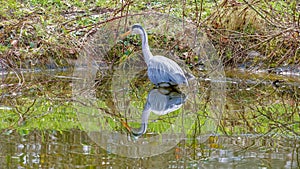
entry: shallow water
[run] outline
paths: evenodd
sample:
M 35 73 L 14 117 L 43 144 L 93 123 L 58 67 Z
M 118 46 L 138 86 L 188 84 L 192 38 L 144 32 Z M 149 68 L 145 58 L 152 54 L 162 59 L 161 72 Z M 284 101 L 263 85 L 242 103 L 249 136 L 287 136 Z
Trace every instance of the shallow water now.
M 23 73 L 26 80 L 23 84 L 16 84 L 19 80 L 12 74 L 3 75 L 2 80 L 11 85 L 2 86 L 1 109 L 2 131 L 0 138 L 1 168 L 148 168 L 300 168 L 299 148 L 300 144 L 299 89 L 300 84 L 297 76 L 282 76 L 231 70 L 226 72 L 226 78 L 221 79 L 197 78 L 195 83 L 191 82 L 192 88 L 180 88 L 180 91 L 186 95 L 187 99 L 180 108 L 166 115 L 150 115 L 148 128 L 146 133 L 135 140 L 131 137 L 127 127 L 139 127 L 141 115 L 150 92 L 153 87 L 147 80 L 145 71 L 141 71 L 131 77 L 130 71 L 124 76 L 122 71 L 111 73 L 115 76 L 104 75 L 96 81 L 96 90 L 90 90 L 87 85 L 79 96 L 73 86 L 79 84 L 72 71 L 56 71 Z M 215 89 L 224 89 L 221 84 L 226 84 L 225 95 Z M 72 128 L 73 123 L 81 125 L 81 130 Z M 131 88 L 124 82 L 127 78 L 131 79 Z M 221 105 L 222 114 L 213 113 L 218 111 Z M 178 134 L 172 138 L 170 134 Z M 89 96 L 88 101 L 85 97 L 81 96 Z
M 183 140 L 176 146 L 168 151 L 156 156 L 141 158 L 127 158 L 112 154 L 93 142 L 84 131 L 73 130 L 60 133 L 53 131 L 48 131 L 42 132 L 34 131 L 24 137 L 16 133 L 8 135 L 1 135 L 1 168 L 105 168 L 199 168 L 299 168 L 299 147 L 300 141 L 292 138 L 288 139 L 280 137 L 275 138 L 271 137 L 255 135 L 225 136 L 214 136 L 204 143 L 197 144 L 197 140 Z

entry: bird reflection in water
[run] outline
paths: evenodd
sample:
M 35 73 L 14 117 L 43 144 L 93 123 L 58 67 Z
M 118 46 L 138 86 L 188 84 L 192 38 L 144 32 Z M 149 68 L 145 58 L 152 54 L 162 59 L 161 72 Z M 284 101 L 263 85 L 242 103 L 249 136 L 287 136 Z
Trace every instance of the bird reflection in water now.
M 141 119 L 141 126 L 138 128 L 129 128 L 129 130 L 134 137 L 137 138 L 146 133 L 149 115 L 152 112 L 158 115 L 164 115 L 179 109 L 185 102 L 186 98 L 186 95 L 178 90 L 176 87 L 166 87 L 162 88 L 155 88 L 150 91 L 148 95 L 146 104 L 145 104 Z

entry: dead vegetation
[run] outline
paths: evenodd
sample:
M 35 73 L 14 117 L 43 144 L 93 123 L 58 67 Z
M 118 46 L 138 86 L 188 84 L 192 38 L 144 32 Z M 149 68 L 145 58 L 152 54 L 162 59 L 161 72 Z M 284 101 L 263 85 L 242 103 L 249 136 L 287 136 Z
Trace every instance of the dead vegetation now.
M 61 4 L 46 4 L 46 6 L 42 6 L 29 7 L 22 3 L 14 9 L 10 10 L 10 14 L 3 15 L 2 17 L 0 32 L 0 43 L 1 63 L 2 67 L 8 67 L 17 68 L 21 67 L 30 68 L 31 66 L 44 65 L 50 62 L 57 66 L 69 64 L 68 60 L 76 57 L 80 48 L 84 45 L 88 37 L 97 31 L 102 24 L 140 10 L 164 12 L 190 20 L 198 25 L 199 29 L 203 30 L 207 33 L 227 66 L 235 66 L 240 63 L 248 62 L 251 66 L 276 67 L 283 65 L 294 64 L 299 64 L 299 46 L 300 42 L 299 31 L 299 4 L 296 2 L 274 2 L 253 0 L 249 1 L 224 0 L 220 2 L 216 2 L 208 3 L 201 0 L 196 2 L 156 3 L 150 3 L 142 2 L 136 3 L 132 1 L 113 2 L 105 7 L 95 6 L 86 2 L 85 5 L 94 7 L 87 9 L 73 6 L 66 1 Z M 173 11 L 179 8 L 182 13 Z M 51 10 L 45 10 L 47 6 Z M 55 8 L 55 5 L 60 6 Z

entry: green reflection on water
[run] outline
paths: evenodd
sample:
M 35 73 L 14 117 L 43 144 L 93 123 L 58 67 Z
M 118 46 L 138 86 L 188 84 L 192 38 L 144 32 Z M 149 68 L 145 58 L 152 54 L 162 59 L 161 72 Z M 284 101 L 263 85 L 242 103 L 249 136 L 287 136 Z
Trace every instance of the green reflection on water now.
M 228 83 L 226 102 L 226 109 L 223 115 L 218 132 L 229 134 L 239 134 L 248 133 L 263 134 L 271 132 L 275 132 L 285 134 L 299 135 L 300 131 L 299 121 L 299 84 L 290 77 L 286 80 L 277 88 L 272 85 L 272 81 L 264 76 L 256 77 L 248 76 L 252 79 L 242 79 L 232 73 L 229 72 L 227 76 L 234 80 Z M 81 127 L 77 120 L 76 110 L 73 106 L 73 101 L 71 98 L 71 80 L 63 77 L 69 77 L 71 72 L 50 72 L 46 73 L 24 73 L 25 79 L 24 86 L 19 87 L 16 85 L 18 80 L 15 76 L 9 74 L 3 83 L 12 84 L 11 86 L 1 86 L 1 93 L 2 91 L 0 115 L 1 120 L 0 129 L 6 129 L 29 130 L 36 129 L 45 130 L 43 129 L 66 130 Z M 97 97 L 99 99 L 97 105 L 106 109 L 106 112 L 111 114 L 109 121 L 109 126 L 116 130 L 124 130 L 121 125 L 115 123 L 115 118 L 125 119 L 116 110 L 115 106 L 119 106 L 109 90 L 102 90 L 107 88 L 103 82 L 98 88 Z M 145 84 L 140 87 L 127 91 L 131 96 L 130 104 L 141 112 L 146 101 L 147 93 L 151 86 Z M 167 127 L 160 125 L 159 121 L 166 121 L 162 119 L 179 116 L 177 111 L 170 115 L 160 116 L 152 115 L 158 122 L 151 124 L 149 131 L 160 130 L 165 130 L 168 126 L 169 122 L 165 124 Z M 202 114 L 209 109 L 206 103 L 210 96 L 204 96 L 208 99 L 199 100 L 199 106 L 204 108 L 197 113 Z M 207 86 L 205 81 L 201 81 L 199 87 L 201 91 L 205 91 Z M 136 122 L 129 122 L 132 126 L 136 127 L 140 124 Z M 133 114 L 133 116 L 140 116 L 140 114 Z M 193 130 L 197 131 L 197 127 Z M 259 78 L 264 77 L 264 79 Z
M 209 99 L 209 95 L 205 95 L 204 99 L 198 103 L 202 109 L 198 113 L 196 122 L 190 131 L 188 138 L 169 151 L 157 156 L 137 160 L 138 164 L 135 160 L 117 156 L 101 148 L 89 139 L 83 131 L 72 129 L 81 127 L 77 120 L 78 107 L 74 106 L 74 102 L 71 98 L 71 80 L 62 76 L 67 77 L 71 74 L 58 72 L 49 74 L 31 74 L 27 80 L 27 84 L 21 88 L 14 86 L 1 88 L 2 93 L 0 115 L 1 121 L 0 126 L 2 131 L 1 140 L 1 149 L 2 155 L 6 159 L 0 163 L 15 169 L 19 166 L 28 167 L 71 167 L 78 166 L 95 168 L 99 166 L 108 167 L 114 167 L 135 166 L 153 166 L 156 159 L 161 166 L 191 167 L 195 166 L 232 166 L 234 162 L 236 166 L 245 167 L 244 165 L 273 167 L 278 166 L 290 168 L 299 168 L 299 135 L 300 131 L 299 104 L 299 83 L 291 78 L 280 83 L 280 87 L 275 87 L 270 79 L 249 76 L 245 79 L 241 78 L 238 73 L 228 74 L 226 108 L 215 136 L 211 136 L 205 143 L 199 141 L 200 129 L 208 112 L 209 108 L 206 103 Z M 120 116 L 121 112 L 116 112 L 114 108 L 115 104 L 110 92 L 99 92 L 96 97 L 101 98 L 95 104 L 106 109 L 111 115 L 106 119 L 101 119 L 104 127 L 108 127 L 112 130 L 125 133 L 126 129 L 117 119 L 126 119 L 126 117 Z M 173 114 L 164 116 L 153 116 L 158 122 L 152 124 L 149 128 L 149 132 L 156 131 L 164 131 L 169 127 L 169 123 L 164 124 L 165 118 L 171 120 L 180 113 L 174 111 Z M 132 104 L 142 111 L 146 98 L 148 88 L 141 88 L 139 97 L 131 90 Z M 205 91 L 208 83 L 203 80 L 200 84 L 200 91 Z M 14 85 L 17 80 L 12 77 L 4 79 Z M 133 126 L 138 126 L 139 122 L 128 122 Z M 92 124 L 95 130 L 100 129 L 96 124 Z M 89 112 L 88 107 L 84 111 Z

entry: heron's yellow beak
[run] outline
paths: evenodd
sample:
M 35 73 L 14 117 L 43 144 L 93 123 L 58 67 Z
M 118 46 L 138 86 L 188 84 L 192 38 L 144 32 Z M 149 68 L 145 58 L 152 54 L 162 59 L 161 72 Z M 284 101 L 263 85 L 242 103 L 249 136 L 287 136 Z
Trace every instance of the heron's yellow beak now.
M 124 38 L 130 34 L 131 34 L 131 31 L 127 31 L 129 32 L 125 32 L 125 33 L 121 35 L 121 38 Z

